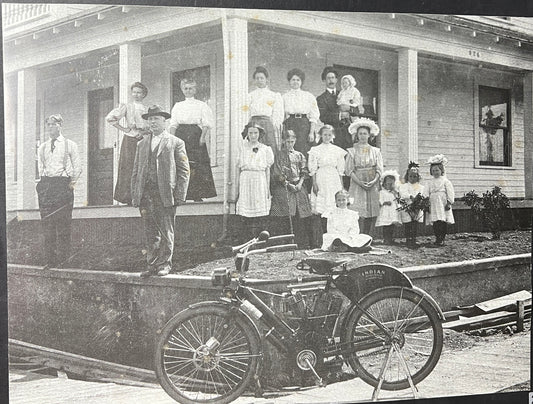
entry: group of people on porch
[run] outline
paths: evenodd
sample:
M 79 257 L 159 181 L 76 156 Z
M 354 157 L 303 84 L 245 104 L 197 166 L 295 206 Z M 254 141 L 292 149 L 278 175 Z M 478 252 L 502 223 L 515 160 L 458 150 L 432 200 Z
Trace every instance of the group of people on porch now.
M 287 77 L 291 90 L 281 96 L 267 88 L 269 72 L 262 66 L 256 68 L 253 75 L 257 88 L 249 94 L 248 106 L 251 117 L 242 134 L 245 140 L 238 161 L 236 213 L 243 217 L 250 234 L 255 235 L 263 228 L 275 228 L 284 232 L 295 232 L 299 246 L 341 251 L 361 251 L 369 248 L 376 226 L 383 227 L 384 244 L 394 244 L 394 228 L 403 223 L 408 247 L 416 248 L 417 223 L 422 222 L 425 212 L 428 223 L 434 223 L 436 239 L 434 246 L 443 246 L 446 233 L 446 223 L 454 223 L 451 207 L 454 201 L 453 185 L 443 174 L 447 159 L 442 155 L 433 156 L 429 162 L 431 179 L 420 185 L 421 173 L 419 164 L 410 162 L 402 185 L 397 170 L 385 170 L 380 148 L 376 147 L 379 127 L 373 120 L 364 116 L 364 106 L 354 78 L 349 75 L 341 77 L 342 91 L 337 90 L 338 72 L 332 67 L 325 67 L 321 77 L 326 86 L 324 93 L 315 98 L 312 94 L 301 89 L 306 74 L 299 69 L 289 70 Z M 409 209 L 418 194 L 425 197 L 430 206 L 423 209 Z
M 446 157 L 435 155 L 430 162 L 431 179 L 421 186 L 420 166 L 411 162 L 401 185 L 397 171 L 384 170 L 383 158 L 376 142 L 380 127 L 365 116 L 361 95 L 352 76 L 342 76 L 340 92 L 337 88 L 338 74 L 333 67 L 325 67 L 321 77 L 326 86 L 325 92 L 317 97 L 301 89 L 306 74 L 300 69 L 291 69 L 287 74 L 290 90 L 282 95 L 268 89 L 269 71 L 260 65 L 253 74 L 257 88 L 249 93 L 247 107 L 249 119 L 242 133 L 243 143 L 237 161 L 236 190 L 236 213 L 244 218 L 247 229 L 253 234 L 275 222 L 286 230 L 295 232 L 300 246 L 339 251 L 364 251 L 369 249 L 375 226 L 383 226 L 384 243 L 393 244 L 394 226 L 404 222 L 408 247 L 416 247 L 416 225 L 425 214 L 421 209 L 418 216 L 399 211 L 400 200 L 409 206 L 419 194 L 429 196 L 428 221 L 434 224 L 437 246 L 443 244 L 447 223 L 453 223 L 451 205 L 454 201 L 453 185 L 443 176 Z M 193 79 L 183 79 L 180 84 L 185 100 L 176 103 L 169 114 L 157 105 L 148 107 L 142 103 L 149 91 L 140 81 L 131 85 L 131 102 L 119 106 L 107 114 L 106 121 L 123 132 L 114 199 L 122 203 L 139 207 L 145 227 L 148 274 L 166 275 L 170 272 L 174 242 L 174 209 L 189 199 L 198 202 L 216 196 L 208 149 L 210 131 L 214 126 L 213 112 L 206 103 L 194 98 L 197 84 Z M 56 139 L 62 140 L 61 128 L 63 120 L 59 114 L 47 118 L 47 131 L 51 139 L 41 145 L 38 153 L 41 178 L 39 196 L 48 266 L 57 266 L 61 261 L 54 252 L 62 244 L 62 259 L 68 256 L 73 200 L 73 187 L 80 174 L 76 144 L 71 141 L 65 142 L 62 153 L 53 154 Z M 66 179 L 59 184 L 54 177 Z M 69 228 L 61 233 L 56 227 Z M 63 212 L 61 218 L 56 215 L 58 209 Z M 58 240 L 58 234 L 63 234 L 65 240 Z

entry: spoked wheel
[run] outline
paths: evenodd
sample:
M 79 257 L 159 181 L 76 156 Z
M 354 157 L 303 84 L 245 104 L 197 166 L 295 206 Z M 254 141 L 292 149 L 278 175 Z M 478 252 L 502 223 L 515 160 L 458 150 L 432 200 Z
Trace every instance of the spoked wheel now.
M 415 290 L 398 287 L 388 287 L 373 292 L 361 301 L 358 308 L 353 311 L 348 319 L 344 338 L 345 342 L 351 341 L 350 350 L 345 354 L 353 369 L 357 371 L 360 378 L 376 388 L 382 379 L 381 389 L 396 390 L 410 388 L 409 375 L 414 386 L 428 376 L 439 360 L 443 343 L 443 333 L 441 321 L 438 312 L 422 293 Z M 377 323 L 386 328 L 388 332 L 381 330 Z
M 227 307 L 208 307 L 204 306 L 185 310 L 179 313 L 168 322 L 162 331 L 155 353 L 155 368 L 157 377 L 162 387 L 172 398 L 181 403 L 229 403 L 241 395 L 256 373 L 261 353 L 260 339 L 251 321 L 241 314 L 232 312 Z

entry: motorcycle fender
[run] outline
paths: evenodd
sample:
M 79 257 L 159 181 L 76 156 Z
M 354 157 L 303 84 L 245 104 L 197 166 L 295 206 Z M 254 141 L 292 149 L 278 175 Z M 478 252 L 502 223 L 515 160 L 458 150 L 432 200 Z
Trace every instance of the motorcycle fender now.
M 389 286 L 396 286 L 413 288 L 413 284 L 407 276 L 395 267 L 383 264 L 370 264 L 348 269 L 348 273 L 338 276 L 334 281 L 335 286 L 347 297 L 353 302 L 358 302 L 361 298 L 374 290 Z
M 205 302 L 200 302 L 189 305 L 188 308 L 195 308 L 204 306 L 208 307 L 212 307 L 216 306 L 225 308 L 229 311 L 233 311 L 235 315 L 241 316 L 247 320 L 252 326 L 254 330 L 259 341 L 261 341 L 261 335 L 258 328 L 256 324 L 249 315 L 240 309 L 240 307 L 237 311 L 237 307 L 233 305 L 229 302 L 219 301 L 203 301 Z
M 426 300 L 430 302 L 431 304 L 439 314 L 439 318 L 443 321 L 445 321 L 445 317 L 440 307 L 434 298 L 422 289 L 418 287 L 414 286 L 413 289 L 422 294 Z

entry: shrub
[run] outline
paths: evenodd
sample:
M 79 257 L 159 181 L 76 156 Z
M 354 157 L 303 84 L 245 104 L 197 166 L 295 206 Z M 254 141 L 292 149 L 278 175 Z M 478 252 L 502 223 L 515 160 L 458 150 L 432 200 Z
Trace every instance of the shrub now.
M 481 197 L 473 190 L 464 195 L 464 200 L 467 206 L 469 206 L 477 219 L 481 220 L 485 228 L 489 230 L 492 234 L 492 239 L 496 240 L 500 238 L 504 223 L 504 214 L 506 210 L 510 208 L 510 203 L 508 197 L 502 192 L 500 187 L 496 186 L 490 191 L 484 192 Z

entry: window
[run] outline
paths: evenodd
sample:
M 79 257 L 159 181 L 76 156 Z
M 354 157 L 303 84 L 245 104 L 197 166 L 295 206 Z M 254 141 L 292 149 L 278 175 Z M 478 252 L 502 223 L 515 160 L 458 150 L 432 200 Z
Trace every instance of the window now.
M 204 66 L 200 67 L 176 72 L 172 73 L 172 105 L 185 99 L 180 86 L 180 81 L 185 78 L 189 79 L 193 79 L 196 81 L 197 91 L 195 97 L 197 99 L 204 102 L 209 103 L 210 95 L 210 66 Z
M 339 75 L 338 80 L 338 86 L 340 86 L 341 78 L 345 75 L 352 75 L 356 81 L 356 87 L 360 92 L 363 103 L 364 113 L 359 116 L 370 118 L 378 123 L 378 71 L 371 70 L 340 65 L 335 64 L 334 67 L 337 71 Z
M 334 66 L 338 73 L 338 86 L 341 86 L 341 80 L 344 75 L 352 75 L 356 82 L 356 87 L 359 91 L 361 95 L 364 111 L 364 112 L 358 116 L 369 118 L 379 124 L 379 118 L 378 114 L 379 106 L 379 83 L 378 76 L 379 72 L 374 70 L 353 67 L 336 64 Z M 379 147 L 379 136 L 369 142 L 374 146 Z
M 510 91 L 506 89 L 497 88 L 485 86 L 479 86 L 479 166 L 511 166 L 511 137 L 510 106 Z

